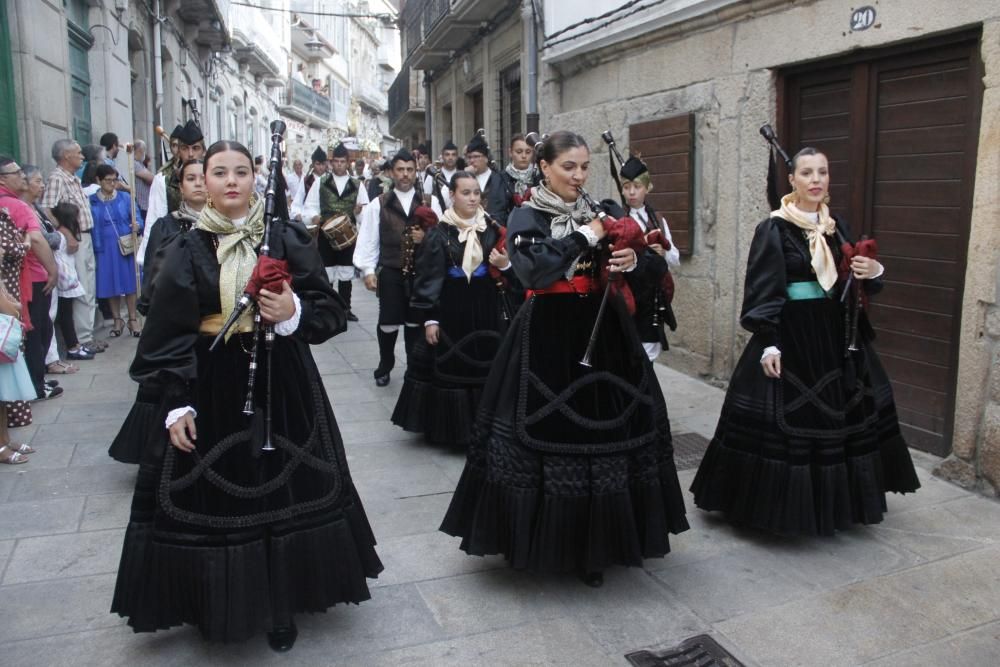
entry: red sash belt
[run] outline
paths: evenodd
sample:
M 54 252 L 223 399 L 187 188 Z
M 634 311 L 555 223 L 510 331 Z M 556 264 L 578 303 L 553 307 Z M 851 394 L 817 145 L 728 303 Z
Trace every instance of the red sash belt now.
M 547 288 L 526 290 L 526 298 L 529 299 L 536 295 L 559 294 L 585 294 L 598 291 L 598 282 L 589 276 L 582 275 L 580 276 L 575 276 L 571 279 L 559 279 Z

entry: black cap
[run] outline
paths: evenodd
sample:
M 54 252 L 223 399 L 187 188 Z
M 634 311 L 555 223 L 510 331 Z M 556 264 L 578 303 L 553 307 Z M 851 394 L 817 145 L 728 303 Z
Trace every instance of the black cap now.
M 173 130 L 170 135 L 170 140 L 174 140 L 179 138 L 184 129 L 183 125 L 178 124 Z
M 447 151 L 452 150 L 457 151 L 458 147 L 454 144 L 452 140 L 448 140 L 444 146 L 443 145 L 442 151 Z
M 318 162 L 322 163 L 327 161 L 327 155 L 325 151 L 321 146 L 317 146 L 317 147 L 311 155 L 311 159 L 314 163 Z
M 429 151 L 427 144 L 421 144 L 417 146 L 416 150 L 418 151 L 422 154 L 427 155 Z
M 466 154 L 474 152 L 489 156 L 489 147 L 484 137 L 477 133 L 469 142 L 466 148 Z
M 634 156 L 630 156 L 622 166 L 620 173 L 621 178 L 629 181 L 633 180 L 642 174 L 648 172 L 647 166 L 638 158 Z
M 409 151 L 402 147 L 390 160 L 390 168 L 398 162 L 406 161 L 415 162 L 415 158 L 413 156 Z
M 335 147 L 333 151 L 333 157 L 338 158 L 345 158 L 349 157 L 349 153 L 347 148 L 345 147 L 343 143 L 338 143 Z
M 178 141 L 188 146 L 192 146 L 205 139 L 204 138 L 200 128 L 193 120 L 189 120 L 181 129 L 177 137 Z

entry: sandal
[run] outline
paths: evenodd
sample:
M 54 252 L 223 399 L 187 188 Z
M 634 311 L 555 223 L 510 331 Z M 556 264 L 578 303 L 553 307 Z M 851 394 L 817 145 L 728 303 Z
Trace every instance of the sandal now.
M 11 450 L 18 453 L 24 455 L 32 454 L 36 452 L 32 447 L 27 444 L 22 443 L 18 444 L 12 443 L 6 446 Z
M 125 327 L 125 322 L 123 319 L 115 317 L 113 321 L 114 323 L 109 333 L 110 337 L 120 337 L 122 334 Z M 120 321 L 121 326 L 117 326 Z
M 137 338 L 140 337 L 142 330 L 138 326 L 138 318 L 128 318 L 128 328 L 132 336 Z M 133 327 L 132 322 L 135 322 L 137 326 Z
M 14 450 L 9 450 L 11 451 L 10 455 L 4 458 L 0 458 L 0 464 L 16 465 L 17 464 L 27 463 L 28 461 L 27 457 Z M 0 455 L 5 451 L 10 449 L 7 445 L 0 447 Z
M 59 360 L 48 365 L 46 369 L 46 374 L 72 374 L 77 372 L 79 368 L 72 364 Z

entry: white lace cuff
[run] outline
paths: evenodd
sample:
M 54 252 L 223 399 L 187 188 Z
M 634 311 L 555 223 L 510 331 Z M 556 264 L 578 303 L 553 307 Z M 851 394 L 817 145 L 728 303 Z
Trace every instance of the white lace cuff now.
M 598 239 L 596 233 L 588 225 L 584 225 L 579 227 L 576 231 L 582 234 L 587 240 L 589 246 L 594 247 L 598 244 Z
M 292 296 L 295 309 L 293 315 L 287 320 L 275 324 L 275 334 L 283 336 L 288 336 L 293 334 L 299 326 L 301 313 L 301 304 L 298 296 L 292 291 Z
M 885 270 L 885 267 L 881 263 L 876 261 L 877 264 L 878 262 L 879 268 L 877 274 L 871 277 L 873 278 L 870 279 L 875 279 L 880 277 L 884 274 Z
M 630 268 L 624 270 L 623 272 L 630 272 L 636 269 L 637 267 L 638 259 L 635 250 L 632 250 L 633 254 L 633 262 Z
M 169 412 L 165 420 L 165 427 L 169 429 L 172 425 L 182 418 L 186 414 L 190 413 L 196 418 L 197 414 L 196 410 L 190 406 L 185 406 L 169 411 Z
M 763 362 L 767 357 L 776 355 L 780 357 L 781 353 L 780 350 L 775 346 L 767 346 L 763 351 L 760 362 Z
M 434 320 L 428 320 L 424 322 L 424 326 L 426 327 L 432 325 L 438 325 L 440 321 Z

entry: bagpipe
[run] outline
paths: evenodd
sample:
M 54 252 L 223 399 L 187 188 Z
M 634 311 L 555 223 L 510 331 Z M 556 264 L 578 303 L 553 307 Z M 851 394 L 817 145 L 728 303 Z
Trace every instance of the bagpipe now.
M 265 193 L 264 216 L 264 232 L 257 262 L 240 298 L 231 314 L 209 347 L 209 351 L 214 350 L 218 343 L 226 338 L 226 334 L 248 308 L 255 303 L 262 288 L 280 294 L 283 290 L 283 283 L 291 281 L 287 260 L 272 256 L 270 242 L 275 221 L 276 183 L 282 160 L 282 143 L 286 125 L 282 120 L 274 120 L 270 126 L 272 143 L 269 161 L 269 173 Z M 258 307 L 254 316 L 255 327 L 254 344 L 250 357 L 250 367 L 247 392 L 243 413 L 248 416 L 255 415 L 254 392 L 258 362 L 259 337 L 256 332 L 264 325 L 264 338 L 267 357 L 265 425 L 263 451 L 275 451 L 271 440 L 272 428 L 271 402 L 272 388 L 272 355 L 275 336 L 274 323 L 263 321 Z
M 403 231 L 401 271 L 404 277 L 411 277 L 415 270 L 415 263 L 416 243 L 414 237 L 414 231 L 419 227 L 425 234 L 438 223 L 438 217 L 431 207 L 421 204 L 414 209 L 413 216 L 417 219 L 413 222 L 406 225 Z M 423 200 L 421 180 L 416 178 L 414 187 L 416 191 L 415 196 L 419 202 Z
M 501 312 L 505 322 L 509 322 L 512 317 L 513 308 L 509 297 L 507 279 L 501 270 L 487 260 L 488 272 L 496 287 L 500 302 Z M 484 217 L 497 233 L 498 239 L 493 248 L 505 254 L 507 246 L 507 229 L 497 221 L 483 209 Z
M 675 292 L 675 283 L 671 272 L 668 268 L 661 279 L 660 284 L 655 296 L 653 327 L 658 329 L 661 322 L 666 323 L 672 331 L 676 329 L 676 320 L 671 306 Z M 601 136 L 603 141 L 609 146 L 609 166 L 612 177 L 617 187 L 623 207 L 627 204 L 619 174 L 624 167 L 626 161 L 619 151 L 611 130 L 606 130 Z M 653 215 L 649 215 L 649 224 L 656 227 L 645 234 L 646 245 L 659 245 L 666 251 L 671 250 L 672 244 L 662 229 L 658 217 Z M 647 213 L 651 210 L 647 206 Z
M 837 227 L 836 231 L 842 256 L 838 268 L 838 277 L 844 285 L 839 300 L 848 306 L 845 310 L 845 357 L 857 350 L 857 338 L 860 316 L 868 306 L 868 294 L 855 278 L 850 264 L 854 257 L 866 257 L 877 261 L 878 248 L 875 240 L 862 235 L 859 241 L 852 244 Z M 772 210 L 777 210 L 780 206 L 780 198 L 777 194 L 774 159 L 775 153 L 781 158 L 790 173 L 794 167 L 793 160 L 781 146 L 772 127 L 767 123 L 758 130 L 773 151 L 769 162 L 768 185 L 768 197 Z

